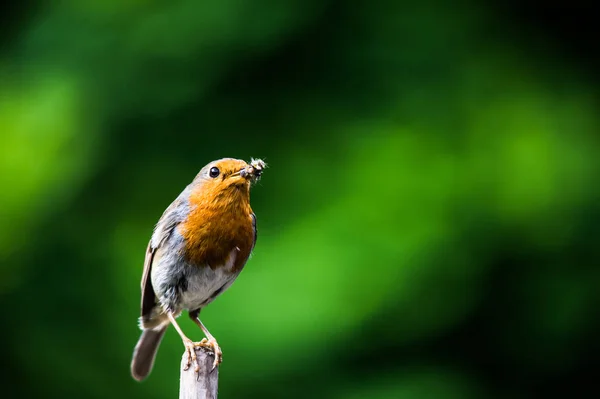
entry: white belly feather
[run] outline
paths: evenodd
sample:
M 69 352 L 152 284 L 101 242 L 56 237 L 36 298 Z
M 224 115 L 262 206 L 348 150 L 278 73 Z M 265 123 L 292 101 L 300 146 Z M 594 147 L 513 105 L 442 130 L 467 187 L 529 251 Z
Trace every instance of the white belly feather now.
M 193 310 L 203 307 L 215 299 L 217 290 L 219 294 L 225 291 L 234 281 L 239 273 L 233 273 L 233 269 L 239 250 L 238 248 L 234 248 L 230 253 L 225 264 L 225 265 L 212 268 L 208 266 L 200 267 L 189 266 L 188 272 L 187 289 L 181 295 L 181 306 L 186 309 Z

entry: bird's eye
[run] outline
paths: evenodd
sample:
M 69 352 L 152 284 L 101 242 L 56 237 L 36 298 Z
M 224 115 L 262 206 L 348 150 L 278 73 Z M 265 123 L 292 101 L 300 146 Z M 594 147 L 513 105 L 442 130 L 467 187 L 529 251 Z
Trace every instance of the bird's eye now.
M 216 167 L 212 167 L 209 172 L 209 176 L 213 178 L 215 178 L 220 175 L 220 170 Z

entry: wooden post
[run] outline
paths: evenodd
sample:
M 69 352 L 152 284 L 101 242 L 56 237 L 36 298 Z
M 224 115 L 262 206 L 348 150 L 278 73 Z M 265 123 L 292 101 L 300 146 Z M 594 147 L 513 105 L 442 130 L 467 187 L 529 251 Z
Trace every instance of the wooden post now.
M 211 371 L 213 366 L 214 356 L 213 352 L 201 347 L 195 348 L 200 369 L 198 373 L 194 372 L 194 367 L 192 364 L 188 370 L 183 370 L 187 363 L 187 353 L 184 352 L 181 363 L 180 380 L 180 392 L 179 399 L 216 399 L 218 387 L 218 367 Z

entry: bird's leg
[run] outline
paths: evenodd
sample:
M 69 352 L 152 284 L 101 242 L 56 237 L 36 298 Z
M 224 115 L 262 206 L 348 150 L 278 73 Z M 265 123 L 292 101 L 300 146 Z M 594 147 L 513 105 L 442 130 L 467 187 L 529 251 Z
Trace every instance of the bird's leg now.
M 202 330 L 206 337 L 202 341 L 198 343 L 201 346 L 211 349 L 214 353 L 215 359 L 213 363 L 213 371 L 222 361 L 222 351 L 216 340 L 208 330 L 203 324 L 199 318 L 200 309 L 193 311 L 189 312 L 190 317 Z
M 172 312 L 168 312 L 167 314 L 170 321 L 180 336 L 182 340 L 188 356 L 187 364 L 184 370 L 188 370 L 193 361 L 194 365 L 194 369 L 196 373 L 200 370 L 199 364 L 197 360 L 197 355 L 194 349 L 202 343 L 195 343 L 191 340 L 185 335 L 176 321 L 175 317 Z

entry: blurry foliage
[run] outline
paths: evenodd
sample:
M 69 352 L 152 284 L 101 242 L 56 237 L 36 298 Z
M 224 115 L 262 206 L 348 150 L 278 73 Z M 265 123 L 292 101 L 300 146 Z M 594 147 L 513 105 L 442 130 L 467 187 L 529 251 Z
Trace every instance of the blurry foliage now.
M 307 391 L 323 397 L 422 398 L 523 397 L 584 386 L 598 346 L 599 221 L 597 92 L 592 77 L 578 73 L 575 63 L 558 59 L 559 50 L 516 31 L 505 35 L 506 17 L 489 7 L 428 1 L 413 4 L 358 2 L 351 5 L 311 1 L 135 1 L 64 2 L 40 5 L 24 19 L 0 57 L 0 295 L 7 313 L 4 331 L 7 397 L 176 397 L 181 343 L 174 331 L 167 333 L 151 377 L 140 385 L 129 377 L 129 359 L 138 335 L 139 282 L 145 245 L 161 212 L 206 162 L 219 157 L 264 157 L 271 166 L 252 194 L 260 234 L 254 255 L 234 286 L 201 314 L 225 350 L 220 383 L 221 397 L 306 397 Z M 190 321 L 182 320 L 183 328 L 195 339 L 202 335 Z

